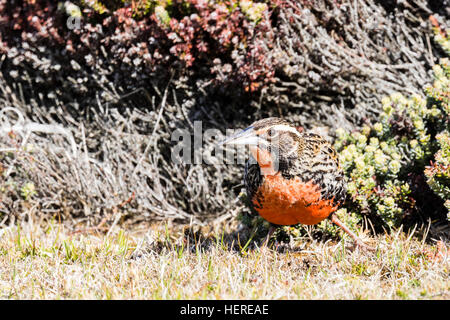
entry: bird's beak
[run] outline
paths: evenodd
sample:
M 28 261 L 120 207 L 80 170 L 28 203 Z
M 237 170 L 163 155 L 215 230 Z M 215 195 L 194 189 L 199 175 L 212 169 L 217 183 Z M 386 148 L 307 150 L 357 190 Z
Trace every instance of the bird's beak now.
M 252 126 L 251 126 L 231 137 L 222 141 L 219 145 L 229 144 L 240 145 L 248 145 L 257 146 L 263 144 L 264 144 L 265 140 L 259 137 L 255 132 Z

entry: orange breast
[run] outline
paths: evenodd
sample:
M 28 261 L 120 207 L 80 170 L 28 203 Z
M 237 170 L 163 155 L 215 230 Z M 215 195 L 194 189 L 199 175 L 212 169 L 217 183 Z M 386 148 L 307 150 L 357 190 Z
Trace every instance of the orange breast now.
M 263 183 L 258 190 L 262 197 L 261 202 L 257 202 L 254 198 L 254 203 L 258 212 L 263 218 L 272 223 L 279 225 L 291 225 L 301 223 L 301 224 L 310 225 L 316 224 L 325 219 L 333 212 L 337 209 L 337 205 L 333 205 L 333 200 L 320 200 L 320 188 L 311 182 L 303 182 L 300 178 L 288 179 L 283 178 L 279 173 L 278 175 L 266 176 Z

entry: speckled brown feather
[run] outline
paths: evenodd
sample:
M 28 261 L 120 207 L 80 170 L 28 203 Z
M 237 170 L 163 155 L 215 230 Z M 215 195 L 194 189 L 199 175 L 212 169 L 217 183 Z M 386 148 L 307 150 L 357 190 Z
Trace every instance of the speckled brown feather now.
M 307 224 L 315 224 L 326 218 L 337 209 L 339 204 L 343 203 L 345 196 L 345 184 L 343 172 L 340 168 L 336 152 L 328 142 L 319 135 L 310 133 L 300 133 L 282 129 L 276 134 L 279 140 L 278 159 L 278 170 L 276 174 L 266 175 L 262 174 L 260 164 L 252 157 L 246 164 L 244 179 L 247 191 L 254 209 L 263 217 L 274 224 L 289 225 L 298 223 Z M 285 121 L 274 117 L 256 122 L 252 125 L 261 132 L 277 125 L 290 125 Z

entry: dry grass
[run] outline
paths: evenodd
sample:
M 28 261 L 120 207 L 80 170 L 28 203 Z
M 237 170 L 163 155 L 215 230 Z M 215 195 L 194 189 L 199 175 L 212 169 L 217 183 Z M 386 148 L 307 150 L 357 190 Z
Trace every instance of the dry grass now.
M 214 231 L 193 233 L 191 229 L 153 225 L 145 228 L 145 232 L 128 231 L 115 227 L 107 234 L 80 232 L 71 232 L 67 226 L 53 222 L 48 223 L 44 226 L 31 222 L 0 228 L 0 298 L 21 299 L 259 299 L 449 299 L 449 264 L 447 245 L 442 242 L 427 243 L 417 234 L 409 236 L 402 232 L 364 239 L 378 248 L 376 253 L 368 253 L 346 249 L 344 244 L 350 244 L 349 240 L 323 242 L 308 238 L 296 239 L 291 244 L 278 246 L 278 249 L 259 248 L 257 244 L 250 242 L 247 246 L 239 241 L 236 233 L 228 232 L 229 226 L 220 226 Z

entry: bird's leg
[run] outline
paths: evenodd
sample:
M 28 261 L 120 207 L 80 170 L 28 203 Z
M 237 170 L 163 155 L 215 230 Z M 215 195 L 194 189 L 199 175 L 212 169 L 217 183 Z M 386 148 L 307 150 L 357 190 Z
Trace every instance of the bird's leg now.
M 269 241 L 271 237 L 276 229 L 276 227 L 275 227 L 271 224 L 269 228 L 268 233 L 264 241 L 264 245 L 262 246 L 267 247 Z
M 356 246 L 358 246 L 363 249 L 370 251 L 375 251 L 375 249 L 367 245 L 354 233 L 341 221 L 337 218 L 336 214 L 332 213 L 330 217 L 332 222 L 336 225 L 338 226 L 350 236 L 354 241 Z

